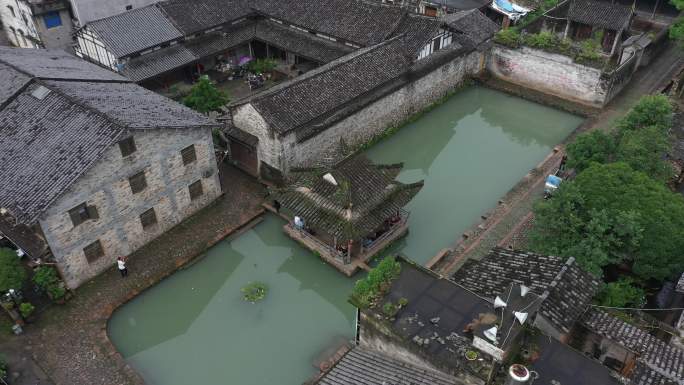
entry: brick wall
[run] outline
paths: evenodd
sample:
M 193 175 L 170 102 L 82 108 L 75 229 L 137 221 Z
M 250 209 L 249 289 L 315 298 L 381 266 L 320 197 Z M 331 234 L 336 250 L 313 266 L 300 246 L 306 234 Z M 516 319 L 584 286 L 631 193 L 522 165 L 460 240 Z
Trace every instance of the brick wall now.
M 210 129 L 138 130 L 133 132 L 137 151 L 123 159 L 118 145 L 111 146 L 95 165 L 82 176 L 48 209 L 39 222 L 68 286 L 74 288 L 113 265 L 117 256 L 128 255 L 217 198 L 221 192 L 220 182 L 214 155 Z M 70 209 L 84 202 L 97 208 L 99 218 L 74 226 L 68 213 Z M 84 256 L 83 248 L 98 239 L 102 242 L 105 256 L 89 263 Z M 147 184 L 146 189 L 136 194 L 132 192 L 127 178 L 144 170 Z M 139 215 L 150 208 L 154 208 L 157 219 L 156 224 L 143 230 Z M 185 166 L 182 161 L 180 150 L 192 144 L 196 147 L 197 160 Z M 201 179 L 204 194 L 194 201 L 190 200 L 188 185 Z

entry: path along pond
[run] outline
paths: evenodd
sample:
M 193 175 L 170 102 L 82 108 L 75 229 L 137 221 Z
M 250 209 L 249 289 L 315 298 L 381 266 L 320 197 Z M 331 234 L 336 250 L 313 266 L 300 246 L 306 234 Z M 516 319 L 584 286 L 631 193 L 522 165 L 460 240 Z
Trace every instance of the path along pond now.
M 281 219 L 269 214 L 264 221 L 242 235 L 223 241 L 209 250 L 205 258 L 156 285 L 116 311 L 109 323 L 109 335 L 119 351 L 150 385 L 225 384 L 255 385 L 272 384 L 300 384 L 317 372 L 313 364 L 327 349 L 354 336 L 354 308 L 347 302 L 354 280 L 346 278 L 284 235 Z M 367 151 L 369 157 L 379 163 L 405 162 L 399 180 L 409 182 L 425 179 L 425 186 L 409 205 L 409 235 L 393 247 L 419 263 L 425 263 L 441 249 L 450 245 L 485 212 L 581 123 L 581 118 L 486 88 L 471 87 L 461 91 L 442 104 Z M 263 281 L 269 286 L 269 293 L 263 301 L 253 304 L 242 301 L 240 289 L 250 281 Z

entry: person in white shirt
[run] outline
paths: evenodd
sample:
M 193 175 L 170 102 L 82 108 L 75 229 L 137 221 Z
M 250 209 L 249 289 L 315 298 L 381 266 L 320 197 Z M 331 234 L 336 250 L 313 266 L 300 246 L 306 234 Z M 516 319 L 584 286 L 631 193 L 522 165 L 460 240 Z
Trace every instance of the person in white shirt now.
M 123 257 L 118 257 L 117 259 L 117 263 L 119 271 L 122 277 L 122 278 L 127 276 L 128 271 L 127 270 L 125 260 Z
M 297 229 L 302 230 L 304 229 L 304 222 L 302 218 L 298 216 L 295 216 L 294 219 L 294 224 Z

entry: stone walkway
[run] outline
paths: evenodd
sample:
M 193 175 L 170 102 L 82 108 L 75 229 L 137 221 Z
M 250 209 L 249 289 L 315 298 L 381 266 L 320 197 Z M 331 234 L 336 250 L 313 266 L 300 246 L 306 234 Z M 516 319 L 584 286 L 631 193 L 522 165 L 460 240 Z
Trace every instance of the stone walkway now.
M 470 233 L 475 235 L 467 240 L 458 242 L 451 248 L 455 251 L 449 256 L 449 260 L 441 263 L 440 273 L 444 275 L 451 275 L 469 258 L 481 259 L 494 247 L 498 245 L 505 239 L 521 241 L 512 233 L 518 230 L 525 230 L 525 225 L 520 223 L 528 220 L 534 205 L 543 195 L 544 180 L 548 172 L 540 172 L 538 166 L 537 172 L 530 173 L 526 178 L 536 175 L 534 183 L 526 183 L 525 191 L 520 191 L 519 185 L 502 200 L 505 208 L 497 218 L 490 218 L 485 222 L 490 224 L 483 229 L 481 224 L 474 226 Z M 554 157 L 554 162 L 559 162 L 565 144 L 573 140 L 575 136 L 579 133 L 597 129 L 608 130 L 613 127 L 617 119 L 625 114 L 643 95 L 655 92 L 664 86 L 684 64 L 684 50 L 672 43 L 646 68 L 642 68 L 636 73 L 628 86 L 597 116 L 589 118 L 567 139 L 558 147 L 559 151 Z
M 263 212 L 261 205 L 265 192 L 260 184 L 233 167 L 226 167 L 224 195 L 213 204 L 174 228 L 161 237 L 131 255 L 128 264 L 129 276 L 123 280 L 113 268 L 80 287 L 73 299 L 63 306 L 54 306 L 40 316 L 38 322 L 27 327 L 25 335 L 0 342 L 0 352 L 9 352 L 14 360 L 26 361 L 32 359 L 46 372 L 54 385 L 115 385 L 144 384 L 142 378 L 126 364 L 107 337 L 106 324 L 113 310 L 170 274 L 234 231 L 249 223 Z M 20 382 L 11 384 L 46 384 L 50 382 Z

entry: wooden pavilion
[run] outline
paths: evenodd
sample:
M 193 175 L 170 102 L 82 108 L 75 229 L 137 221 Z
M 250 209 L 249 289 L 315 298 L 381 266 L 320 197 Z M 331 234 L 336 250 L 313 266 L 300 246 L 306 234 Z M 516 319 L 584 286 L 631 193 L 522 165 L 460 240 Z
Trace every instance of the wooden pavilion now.
M 408 232 L 408 213 L 403 207 L 422 189 L 423 181 L 407 184 L 395 180 L 404 164 L 376 165 L 362 155 L 356 155 L 345 159 L 333 166 L 292 170 L 285 187 L 270 189 L 274 207 L 290 222 L 284 228 L 285 232 L 344 273 L 351 276 L 380 250 Z

